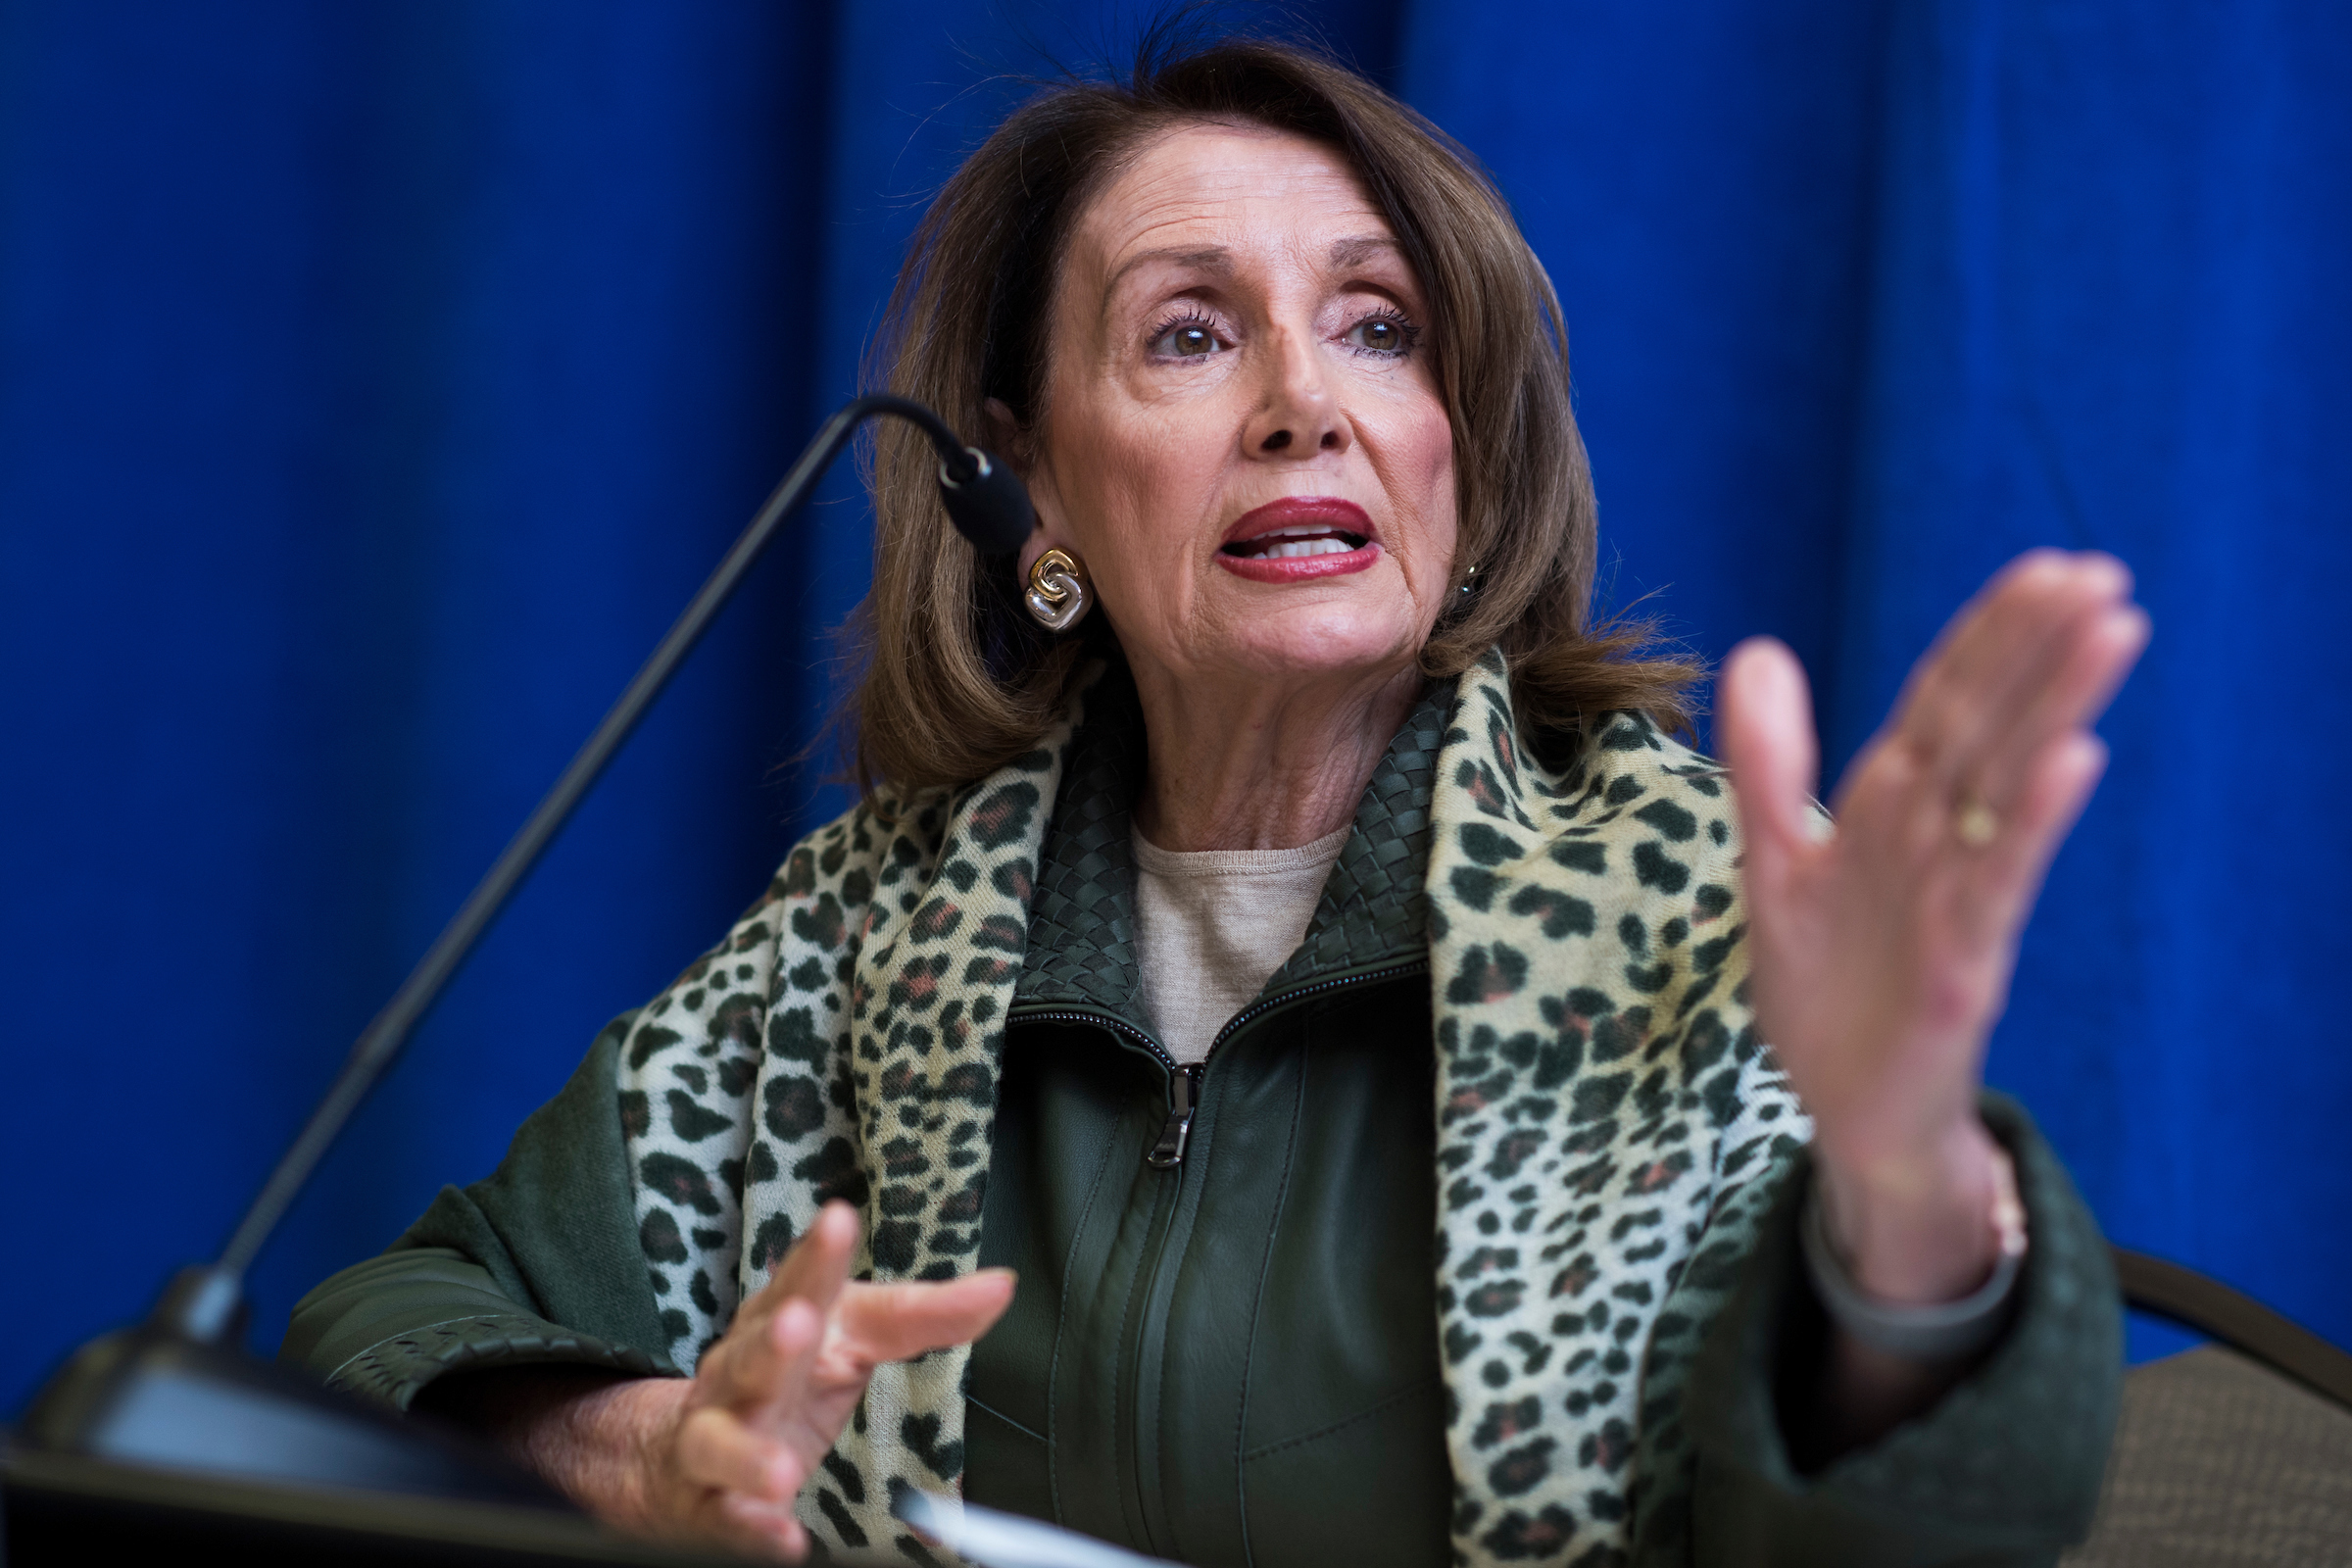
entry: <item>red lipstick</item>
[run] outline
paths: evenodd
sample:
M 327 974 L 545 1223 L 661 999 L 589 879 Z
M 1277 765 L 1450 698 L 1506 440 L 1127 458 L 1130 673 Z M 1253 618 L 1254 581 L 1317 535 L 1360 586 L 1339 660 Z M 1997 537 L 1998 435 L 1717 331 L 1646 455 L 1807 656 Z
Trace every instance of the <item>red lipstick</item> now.
M 1369 516 L 1357 504 L 1337 497 L 1286 497 L 1246 513 L 1228 530 L 1215 559 L 1221 566 L 1248 580 L 1271 583 L 1292 583 L 1347 574 L 1370 568 L 1382 552 Z

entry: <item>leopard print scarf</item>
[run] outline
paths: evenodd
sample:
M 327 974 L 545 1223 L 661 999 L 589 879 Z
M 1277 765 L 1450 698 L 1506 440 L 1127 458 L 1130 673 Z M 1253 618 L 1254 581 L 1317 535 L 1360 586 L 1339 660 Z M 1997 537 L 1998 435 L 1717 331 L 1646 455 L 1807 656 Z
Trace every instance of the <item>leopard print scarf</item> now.
M 1734 811 L 1722 772 L 1633 715 L 1610 715 L 1567 768 L 1548 770 L 1519 743 L 1502 657 L 1492 653 L 1461 678 L 1438 761 L 1426 884 L 1438 1072 L 1438 1333 L 1448 1386 L 1456 1557 L 1467 1563 L 1684 1559 L 1692 1459 L 1679 1398 L 1690 1357 L 1747 1250 L 1777 1170 L 1807 1135 L 1804 1118 L 1748 1017 Z M 1004 1017 L 1020 972 L 1035 870 L 1084 698 L 1037 748 L 971 788 L 865 803 L 798 845 L 760 902 L 638 1017 L 624 1045 L 618 1082 L 643 1244 L 674 1362 L 687 1371 L 828 1200 L 843 1197 L 864 1212 L 861 1269 L 878 1279 L 948 1279 L 975 1267 Z M 839 1547 L 913 1546 L 888 1511 L 893 1484 L 949 1489 L 961 1477 L 965 1349 L 885 1367 L 801 1503 L 809 1528 Z

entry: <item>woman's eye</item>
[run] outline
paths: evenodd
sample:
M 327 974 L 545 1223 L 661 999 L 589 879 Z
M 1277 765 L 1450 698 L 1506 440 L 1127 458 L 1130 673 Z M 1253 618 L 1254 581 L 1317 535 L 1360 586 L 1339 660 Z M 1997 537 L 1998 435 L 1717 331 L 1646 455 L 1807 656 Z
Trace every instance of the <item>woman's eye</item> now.
M 1213 354 L 1220 346 L 1212 327 L 1197 322 L 1184 322 L 1165 329 L 1152 342 L 1151 351 L 1156 355 L 1172 357 L 1200 357 Z
M 1359 322 L 1348 331 L 1346 341 L 1351 346 L 1384 355 L 1400 355 L 1410 348 L 1410 332 L 1404 321 L 1392 318 L 1376 317 Z

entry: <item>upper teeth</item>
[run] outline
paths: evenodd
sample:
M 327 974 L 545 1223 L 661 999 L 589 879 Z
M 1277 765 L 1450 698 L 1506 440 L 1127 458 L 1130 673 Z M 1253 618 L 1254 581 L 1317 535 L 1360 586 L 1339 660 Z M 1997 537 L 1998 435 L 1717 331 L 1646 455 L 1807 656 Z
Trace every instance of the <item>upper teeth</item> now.
M 1329 524 L 1301 524 L 1282 527 L 1252 537 L 1245 547 L 1263 558 L 1286 559 L 1347 553 L 1357 548 Z

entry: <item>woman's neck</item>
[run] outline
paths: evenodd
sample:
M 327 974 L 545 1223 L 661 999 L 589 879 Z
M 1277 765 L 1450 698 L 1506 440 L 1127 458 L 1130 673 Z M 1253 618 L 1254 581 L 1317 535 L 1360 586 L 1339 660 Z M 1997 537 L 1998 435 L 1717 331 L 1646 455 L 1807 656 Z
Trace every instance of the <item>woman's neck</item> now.
M 1276 687 L 1258 682 L 1223 684 L 1137 668 L 1136 679 L 1149 736 L 1149 774 L 1135 812 L 1136 825 L 1150 842 L 1170 851 L 1284 849 L 1311 843 L 1349 823 L 1374 770 L 1426 685 L 1417 666 Z

